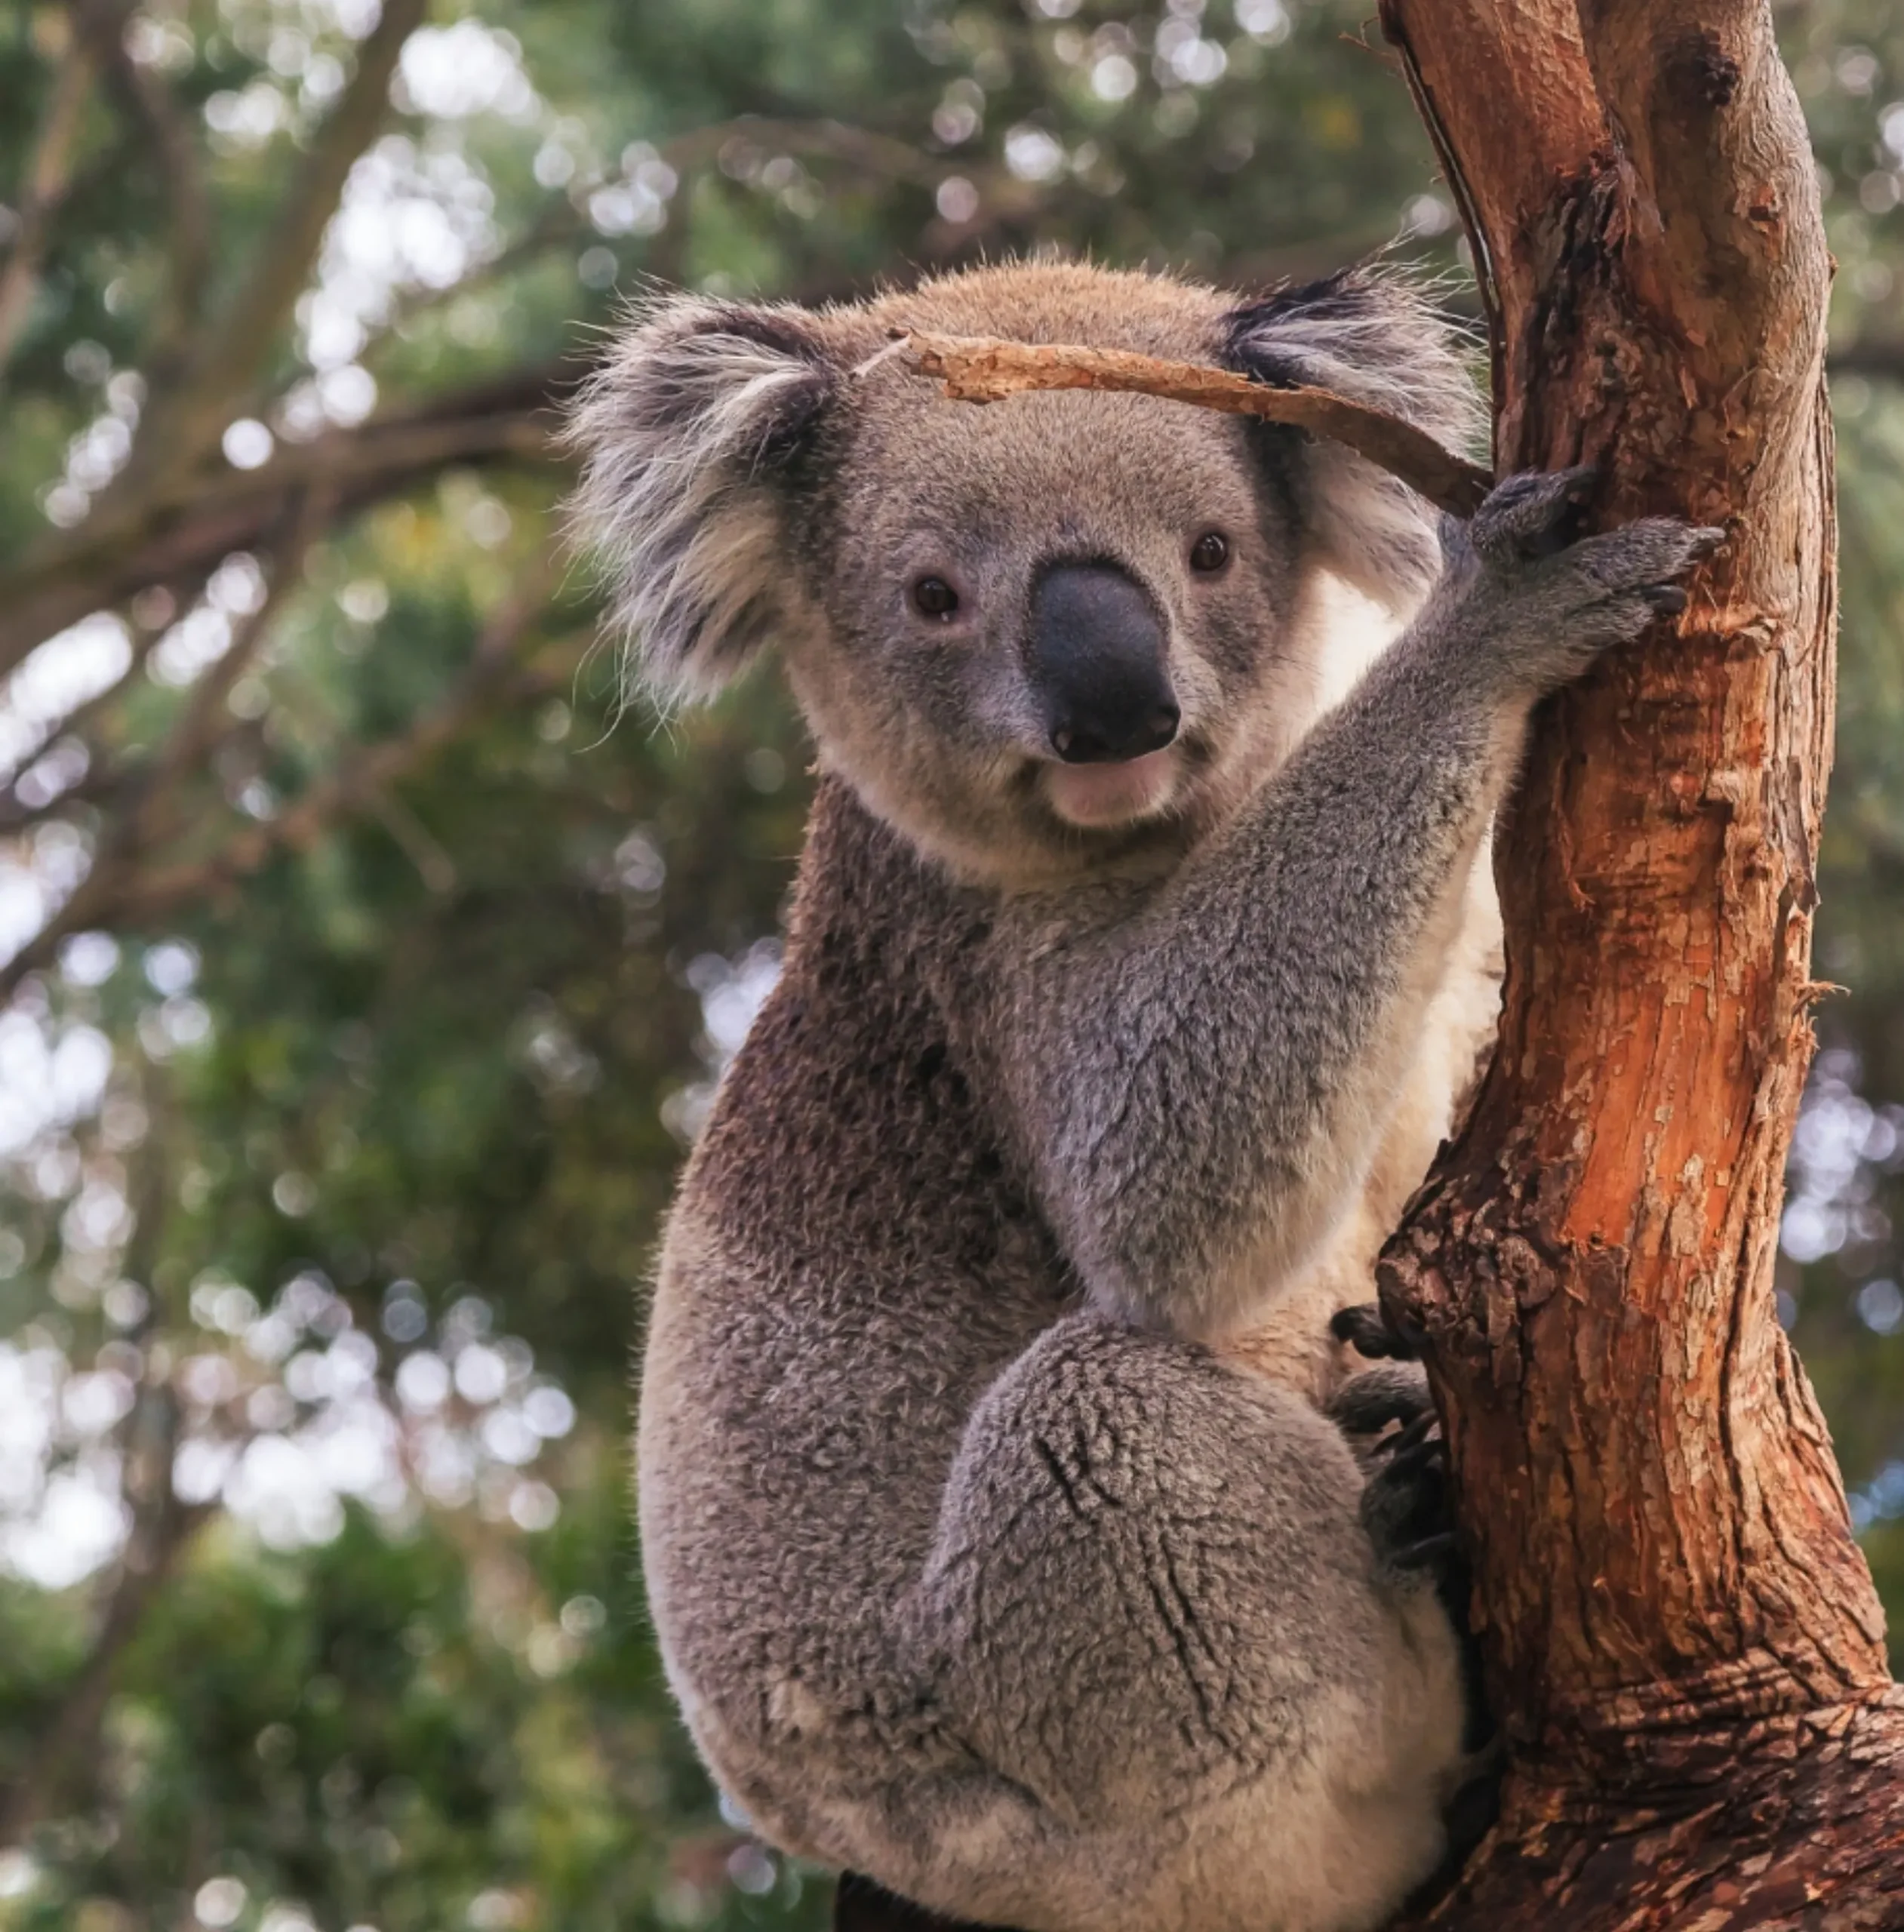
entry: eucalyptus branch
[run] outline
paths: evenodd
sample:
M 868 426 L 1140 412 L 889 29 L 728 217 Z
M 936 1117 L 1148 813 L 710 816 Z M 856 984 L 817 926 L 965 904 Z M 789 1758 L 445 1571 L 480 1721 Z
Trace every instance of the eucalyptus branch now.
M 285 601 L 299 582 L 310 546 L 328 521 L 330 506 L 328 496 L 314 491 L 300 500 L 288 518 L 289 534 L 270 565 L 265 595 L 255 611 L 248 615 L 225 653 L 195 685 L 183 714 L 145 771 L 132 775 L 135 814 L 150 799 L 159 823 L 143 828 L 139 844 L 146 849 L 174 828 L 164 823 L 166 796 L 180 780 L 204 767 L 217 736 L 218 715 L 235 684 L 256 660 Z
M 183 1503 L 171 1491 L 170 1447 L 177 1442 L 176 1397 L 164 1389 L 145 1394 L 136 1413 L 163 1410 L 149 1424 L 162 1435 L 152 1460 L 163 1457 L 162 1491 L 137 1524 L 86 1657 L 34 1743 L 30 1774 L 0 1795 L 0 1844 L 16 1844 L 38 1823 L 54 1814 L 76 1780 L 97 1771 L 100 1735 L 118 1663 L 198 1527 L 212 1512 L 208 1505 Z
M 163 632 L 152 629 L 143 634 L 132 648 L 125 669 L 108 685 L 56 721 L 32 750 L 22 755 L 0 782 L 0 834 L 17 832 L 83 800 L 96 801 L 109 793 L 119 777 L 102 770 L 102 748 L 88 733 L 92 722 L 109 710 L 141 674 Z M 53 744 L 64 738 L 77 738 L 86 750 L 89 770 L 84 778 L 42 804 L 29 805 L 20 799 L 17 789 L 20 781 Z
M 525 232 L 496 254 L 481 260 L 456 281 L 442 288 L 426 287 L 411 290 L 395 300 L 387 320 L 370 337 L 358 355 L 361 361 L 374 367 L 391 342 L 407 325 L 457 299 L 503 280 L 552 248 L 574 241 L 589 229 L 586 217 L 565 199 L 558 199 L 546 205 Z
M 1904 336 L 1891 335 L 1853 340 L 1830 349 L 1827 356 L 1827 369 L 1832 374 L 1855 374 L 1891 381 L 1904 382 Z
M 404 731 L 344 758 L 331 775 L 309 787 L 272 819 L 245 826 L 206 857 L 152 871 L 129 895 L 131 915 L 148 919 L 238 882 L 281 851 L 308 851 L 336 822 L 375 806 L 386 788 L 432 756 L 463 731 L 515 668 L 518 655 L 549 611 L 558 574 L 552 556 L 544 556 L 498 606 L 480 632 L 466 666 L 444 697 Z
M 302 506 L 290 537 L 270 572 L 265 598 L 242 623 L 225 654 L 195 687 L 180 719 L 155 755 L 140 766 L 112 777 L 113 789 L 124 791 L 123 806 L 98 843 L 90 872 L 35 941 L 36 963 L 51 957 L 51 949 L 71 933 L 88 928 L 131 889 L 148 855 L 180 830 L 186 815 L 178 795 L 180 787 L 194 771 L 205 768 L 217 737 L 214 724 L 221 702 L 262 645 L 283 601 L 299 577 L 303 557 L 321 523 L 308 503 Z M 0 972 L 0 986 L 10 992 L 17 979 L 6 976 L 30 969 L 21 954 Z
M 986 337 L 960 337 L 908 329 L 894 345 L 921 374 L 941 378 L 949 398 L 987 404 L 1032 391 L 1084 389 L 1133 392 L 1293 426 L 1336 440 L 1395 475 L 1438 507 L 1463 517 L 1473 512 L 1492 485 L 1488 472 L 1453 454 L 1414 425 L 1321 388 L 1272 386 L 1230 371 L 1124 352 L 1071 345 L 1029 345 Z
M 170 1383 L 160 1380 L 141 1388 L 125 1432 L 125 1493 L 134 1512 L 131 1531 L 104 1601 L 88 1650 L 33 1738 L 27 1774 L 0 1792 L 0 1844 L 18 1844 L 36 1824 L 53 1816 L 97 1772 L 100 1734 L 118 1662 L 211 1507 L 181 1502 L 172 1484 L 173 1462 L 183 1429 L 179 1402 Z M 123 1260 L 125 1272 L 135 1281 L 151 1284 L 165 1229 L 173 1177 L 161 1127 L 167 1109 L 156 1106 L 135 1172 L 134 1232 Z M 155 1297 L 134 1340 L 144 1340 L 157 1319 Z
M 681 171 L 715 160 L 731 141 L 743 140 L 775 152 L 826 157 L 878 177 L 934 189 L 949 174 L 964 171 L 954 162 L 931 155 L 896 137 L 832 119 L 743 115 L 687 131 L 660 146 L 657 152 L 669 165 Z
M 711 165 L 731 142 L 744 140 L 780 153 L 827 157 L 861 174 L 933 189 L 959 168 L 894 137 L 829 119 L 746 115 L 705 125 L 661 140 L 656 146 L 657 158 L 680 174 Z M 447 288 L 417 290 L 397 302 L 388 324 L 374 337 L 364 355 L 368 360 L 403 325 L 474 289 L 498 281 L 552 247 L 577 240 L 591 232 L 586 214 L 566 198 L 552 199 L 520 236 Z M 1001 179 L 1017 186 L 1016 179 L 1001 171 Z

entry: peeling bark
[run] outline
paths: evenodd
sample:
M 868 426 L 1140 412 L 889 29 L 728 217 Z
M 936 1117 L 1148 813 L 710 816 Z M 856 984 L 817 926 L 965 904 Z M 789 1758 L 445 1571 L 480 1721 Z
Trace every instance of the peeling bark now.
M 1427 1921 L 1438 1926 L 1678 1927 L 1904 1925 L 1904 1702 L 1889 1686 L 1881 1608 L 1856 1545 L 1823 1419 L 1774 1316 L 1772 1278 L 1786 1155 L 1811 1045 L 1808 968 L 1815 854 L 1832 740 L 1835 629 L 1832 441 L 1822 374 L 1829 266 L 1807 137 L 1762 4 L 1666 0 L 1384 0 L 1381 15 L 1450 172 L 1487 288 L 1500 471 L 1595 463 L 1607 521 L 1665 511 L 1729 530 L 1683 615 L 1546 706 L 1496 854 L 1510 959 L 1500 1046 L 1473 1112 L 1384 1259 L 1384 1299 L 1424 1324 L 1456 1473 L 1490 1690 L 1512 1754 L 1501 1823 Z

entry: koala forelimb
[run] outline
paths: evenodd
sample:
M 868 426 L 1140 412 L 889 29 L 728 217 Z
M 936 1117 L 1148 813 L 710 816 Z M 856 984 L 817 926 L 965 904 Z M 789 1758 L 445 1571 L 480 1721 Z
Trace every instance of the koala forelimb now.
M 1451 570 L 1425 609 L 1346 702 L 1322 721 L 1226 832 L 1187 858 L 1162 890 L 1097 903 L 1032 896 L 1008 914 L 1000 1067 L 1032 1147 L 1041 1192 L 1093 1301 L 1177 1334 L 1215 1337 L 1247 1321 L 1266 1281 L 1287 1279 L 1318 1249 L 1359 1186 L 1383 1118 L 1416 1047 L 1415 1018 L 1441 973 L 1470 863 L 1512 767 L 1528 706 L 1614 639 L 1643 628 L 1683 570 L 1718 537 L 1661 521 L 1541 555 L 1583 478 L 1576 473 L 1504 485 L 1466 532 L 1450 531 Z

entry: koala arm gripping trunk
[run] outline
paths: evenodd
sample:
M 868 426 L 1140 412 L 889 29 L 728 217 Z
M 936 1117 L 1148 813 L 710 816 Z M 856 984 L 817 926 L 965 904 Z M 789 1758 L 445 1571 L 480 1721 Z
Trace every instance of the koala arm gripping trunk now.
M 1408 632 L 1307 738 L 1234 823 L 1146 900 L 1091 917 L 1047 900 L 1005 990 L 1004 1071 L 1045 1205 L 1093 1303 L 1132 1318 L 1205 1338 L 1244 1324 L 1315 1252 L 1358 1190 L 1418 1043 L 1421 1018 L 1441 977 L 1473 855 L 1515 758 L 1530 704 L 1684 596 L 1672 583 L 1719 535 L 1654 519 L 1568 546 L 1558 534 L 1586 478 L 1513 478 L 1498 488 L 1451 550 L 1447 574 Z
M 1523 709 L 1458 675 L 1456 653 L 1432 612 L 1299 749 L 1235 825 L 1134 913 L 1046 935 L 1014 986 L 1007 1070 L 1044 1200 L 1093 1303 L 1176 1332 L 1209 1337 L 1241 1324 L 1317 1251 L 1359 1188 L 1418 1042 L 1413 1026 L 1437 987 L 1459 919 L 1468 872 L 1516 743 Z

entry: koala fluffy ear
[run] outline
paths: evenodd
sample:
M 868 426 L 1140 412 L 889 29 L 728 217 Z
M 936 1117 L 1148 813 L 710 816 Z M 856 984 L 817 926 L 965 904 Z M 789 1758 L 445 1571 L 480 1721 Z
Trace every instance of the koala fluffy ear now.
M 1321 386 L 1417 424 L 1458 452 L 1469 453 L 1485 428 L 1485 411 L 1463 353 L 1460 335 L 1402 272 L 1358 266 L 1309 285 L 1286 288 L 1232 311 L 1226 319 L 1225 360 L 1238 371 L 1274 385 Z M 1336 442 L 1319 438 L 1304 445 L 1296 481 L 1299 503 L 1322 560 L 1364 591 L 1392 607 L 1416 601 L 1440 573 L 1439 512 L 1389 473 Z
M 568 436 L 584 455 L 582 481 L 574 506 L 580 534 L 604 558 L 614 595 L 613 619 L 625 634 L 634 675 L 663 706 L 714 693 L 764 643 L 775 617 L 774 590 L 783 577 L 774 478 L 799 447 L 840 378 L 809 312 L 788 305 L 752 306 L 680 297 L 647 310 L 585 389 L 571 416 Z

